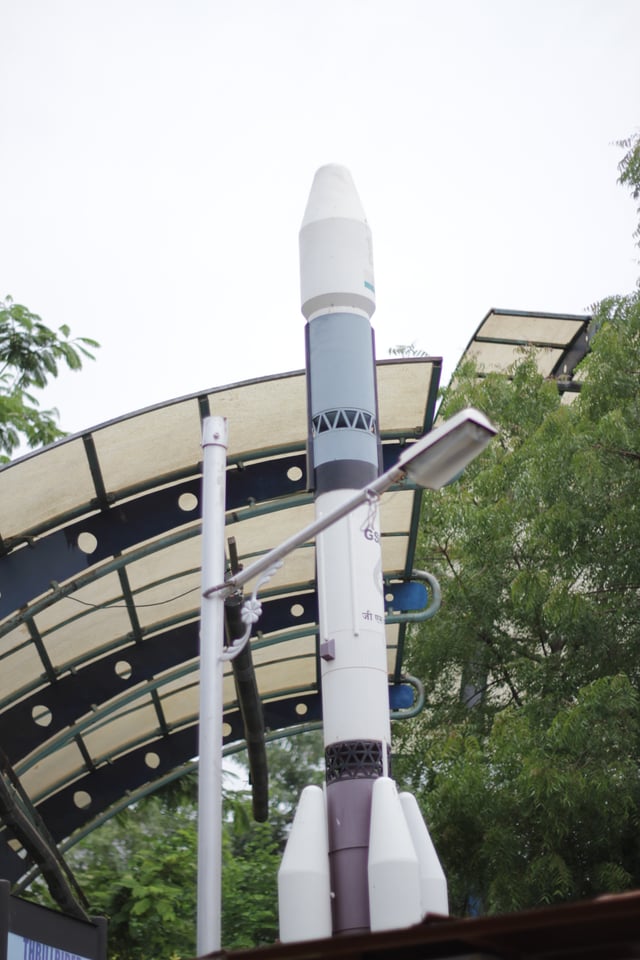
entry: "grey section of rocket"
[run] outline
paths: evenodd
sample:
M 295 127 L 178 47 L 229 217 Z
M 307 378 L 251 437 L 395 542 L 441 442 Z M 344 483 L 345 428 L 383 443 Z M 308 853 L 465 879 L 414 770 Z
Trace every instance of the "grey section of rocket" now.
M 373 332 L 368 318 L 359 314 L 337 312 L 318 315 L 306 324 L 307 350 L 309 433 L 309 473 L 316 494 L 338 489 L 361 489 L 379 475 L 381 450 L 379 442 Z

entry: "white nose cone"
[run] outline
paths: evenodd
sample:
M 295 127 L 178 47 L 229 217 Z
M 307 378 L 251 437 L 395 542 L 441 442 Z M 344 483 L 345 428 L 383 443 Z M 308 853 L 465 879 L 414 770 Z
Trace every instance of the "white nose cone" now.
M 366 222 L 366 216 L 349 170 L 345 167 L 338 164 L 328 164 L 319 168 L 315 175 L 300 229 L 313 222 L 333 218 L 351 219 Z
M 316 172 L 303 219 L 299 238 L 300 248 L 301 300 L 303 315 L 308 319 L 320 313 L 357 311 L 370 318 L 375 310 L 375 296 L 371 232 L 359 197 L 349 171 L 343 166 L 331 164 L 322 167 Z
M 420 869 L 421 897 L 421 910 L 423 918 L 428 913 L 448 916 L 449 912 L 447 883 L 445 874 L 414 795 L 404 791 L 399 797 L 418 858 Z
M 311 785 L 306 787 L 302 792 L 278 874 L 279 926 L 281 942 L 303 941 L 331 936 L 332 928 L 326 806 L 323 790 L 319 787 Z
M 370 916 L 371 931 L 404 928 L 420 922 L 422 918 L 419 863 L 395 784 L 390 778 L 380 777 L 373 783 L 368 871 Z

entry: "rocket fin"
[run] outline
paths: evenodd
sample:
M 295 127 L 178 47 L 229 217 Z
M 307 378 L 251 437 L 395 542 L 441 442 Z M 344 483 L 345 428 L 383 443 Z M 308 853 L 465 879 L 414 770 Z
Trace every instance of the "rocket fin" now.
M 396 929 L 412 925 L 422 920 L 420 889 L 420 872 L 418 858 L 400 802 L 395 783 L 389 777 L 379 777 L 374 784 L 372 796 L 371 823 L 368 866 L 370 919 L 371 930 Z
M 429 913 L 447 916 L 449 914 L 447 884 L 445 875 L 427 827 L 415 798 L 411 793 L 405 792 L 398 795 L 418 858 L 420 870 L 421 908 L 423 917 Z
M 324 793 L 321 787 L 311 785 L 306 787 L 302 792 L 278 874 L 279 919 L 280 938 L 282 942 L 303 941 L 331 936 L 332 928 L 326 805 Z

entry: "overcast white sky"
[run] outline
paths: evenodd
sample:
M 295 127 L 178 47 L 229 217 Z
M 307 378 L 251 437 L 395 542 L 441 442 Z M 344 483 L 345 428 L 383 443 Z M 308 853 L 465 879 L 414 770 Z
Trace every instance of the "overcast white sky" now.
M 42 403 L 59 407 L 62 426 L 73 432 L 141 407 L 209 387 L 304 366 L 304 322 L 299 310 L 298 231 L 314 172 L 324 162 L 344 162 L 353 174 L 373 231 L 378 308 L 374 318 L 379 358 L 394 344 L 410 341 L 444 359 L 448 375 L 489 307 L 581 313 L 606 294 L 630 291 L 638 274 L 634 204 L 616 181 L 620 150 L 611 145 L 640 127 L 639 0 L 120 0 L 0 0 L 0 296 L 10 293 L 56 327 L 63 323 L 102 342 L 96 363 L 48 388 Z

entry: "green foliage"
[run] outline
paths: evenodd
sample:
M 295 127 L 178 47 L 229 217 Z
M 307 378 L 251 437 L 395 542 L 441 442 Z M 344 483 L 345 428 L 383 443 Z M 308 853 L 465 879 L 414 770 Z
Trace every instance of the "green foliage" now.
M 640 659 L 640 398 L 640 293 L 604 300 L 594 315 L 592 351 L 581 367 L 582 393 L 570 404 L 562 404 L 556 385 L 538 374 L 533 356 L 524 354 L 508 376 L 491 375 L 479 381 L 471 364 L 464 368 L 443 401 L 445 417 L 468 404 L 484 410 L 500 429 L 498 438 L 457 484 L 427 497 L 418 565 L 432 570 L 441 581 L 444 600 L 440 614 L 413 635 L 408 670 L 424 679 L 428 692 L 428 711 L 400 733 L 405 756 L 399 772 L 418 790 L 449 877 L 453 910 L 511 910 L 640 885 L 640 860 L 636 813 L 640 799 Z
M 628 888 L 637 879 L 638 853 L 636 809 L 639 798 L 636 761 L 632 753 L 638 742 L 638 695 L 626 677 L 605 677 L 582 689 L 571 704 L 559 710 L 547 725 L 541 723 L 534 709 L 509 707 L 499 715 L 482 741 L 469 730 L 470 723 L 446 734 L 436 746 L 439 762 L 426 801 L 429 821 L 448 872 L 452 905 L 458 913 L 480 900 L 485 911 L 506 911 Z
M 426 351 L 417 347 L 415 341 L 408 344 L 399 344 L 389 348 L 390 355 L 402 357 L 424 357 L 428 355 Z
M 227 831 L 223 855 L 222 891 L 223 895 L 222 930 L 222 942 L 225 949 L 240 949 L 275 943 L 278 934 L 277 893 L 277 873 L 281 855 L 269 824 L 251 823 L 243 836 L 242 856 L 235 855 L 234 846 Z
M 624 148 L 626 152 L 619 164 L 619 183 L 628 187 L 635 201 L 640 201 L 640 132 L 631 137 L 619 142 L 618 146 Z M 640 224 L 634 234 L 640 246 Z M 637 210 L 640 221 L 640 205 L 638 205 Z
M 69 339 L 70 331 L 65 324 L 55 332 L 42 323 L 41 318 L 22 305 L 14 303 L 11 297 L 7 296 L 0 303 L 0 462 L 8 462 L 9 456 L 24 439 L 29 447 L 49 443 L 64 435 L 57 425 L 57 410 L 40 410 L 38 402 L 32 391 L 44 389 L 51 377 L 57 377 L 62 364 L 72 370 L 81 370 L 83 357 L 94 359 L 90 349 L 98 347 L 96 341 L 86 338 Z

